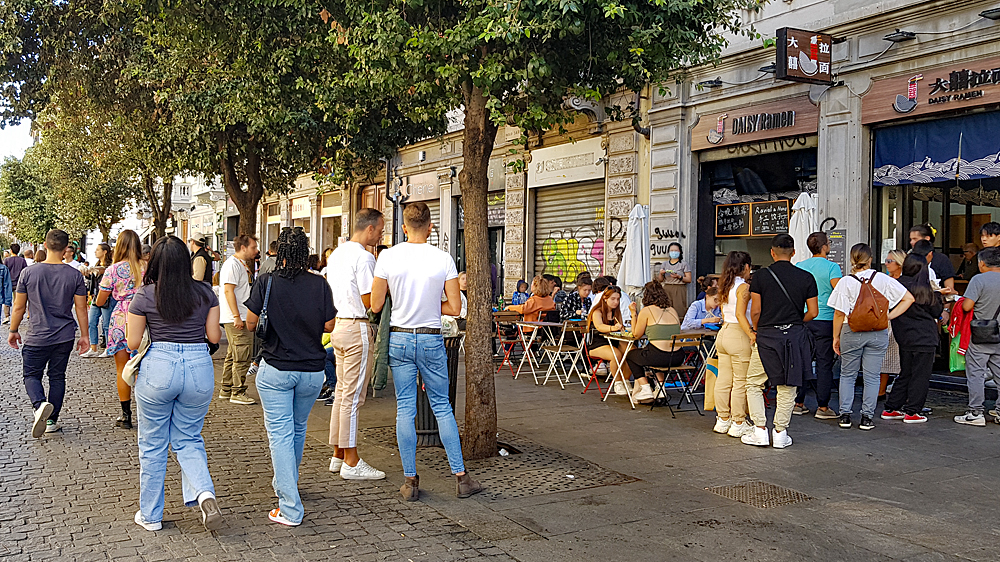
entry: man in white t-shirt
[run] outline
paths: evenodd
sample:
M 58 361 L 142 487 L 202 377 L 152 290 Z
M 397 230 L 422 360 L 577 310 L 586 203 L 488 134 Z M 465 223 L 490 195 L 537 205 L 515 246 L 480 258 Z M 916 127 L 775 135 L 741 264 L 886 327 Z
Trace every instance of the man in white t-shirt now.
M 82 270 L 84 267 L 84 265 L 76 259 L 76 247 L 71 244 L 66 247 L 63 253 L 63 263 L 72 267 L 78 271 Z
M 385 223 L 382 212 L 367 207 L 356 214 L 353 234 L 350 240 L 338 246 L 328 258 L 327 279 L 332 291 L 334 304 L 337 311 L 336 325 L 331 338 L 336 359 L 337 379 L 330 424 L 329 442 L 335 448 L 329 469 L 347 480 L 376 480 L 385 478 L 385 473 L 372 467 L 360 458 L 357 451 L 358 410 L 365 400 L 368 377 L 372 370 L 376 327 L 368 322 L 367 311 L 371 303 L 371 293 L 376 261 L 374 255 L 365 247 L 377 245 L 381 238 Z
M 458 497 L 465 498 L 483 490 L 481 484 L 471 478 L 465 470 L 459 434 L 452 406 L 449 402 L 449 379 L 446 354 L 441 333 L 441 314 L 456 316 L 461 312 L 461 302 L 457 270 L 452 256 L 426 243 L 432 227 L 429 210 L 426 204 L 418 202 L 407 205 L 403 211 L 404 227 L 408 241 L 383 251 L 377 260 L 371 294 L 371 309 L 376 312 L 382 311 L 387 294 L 391 294 L 389 365 L 392 370 L 397 402 L 397 441 L 406 480 L 400 490 L 406 501 L 417 501 L 419 494 L 419 479 L 416 472 L 416 450 L 417 438 L 415 426 L 417 391 L 417 374 L 419 370 L 432 409 L 437 420 L 440 438 L 446 451 L 451 469 L 457 478 Z M 442 304 L 442 292 L 448 300 Z
M 220 296 L 220 321 L 225 331 L 228 344 L 222 376 L 222 387 L 219 398 L 226 399 L 235 404 L 254 404 L 255 400 L 246 395 L 247 386 L 246 377 L 253 358 L 254 334 L 245 327 L 247 309 L 244 303 L 250 297 L 250 287 L 252 283 L 251 260 L 255 258 L 258 252 L 257 240 L 253 235 L 241 234 L 234 239 L 235 253 L 224 262 L 219 274 Z

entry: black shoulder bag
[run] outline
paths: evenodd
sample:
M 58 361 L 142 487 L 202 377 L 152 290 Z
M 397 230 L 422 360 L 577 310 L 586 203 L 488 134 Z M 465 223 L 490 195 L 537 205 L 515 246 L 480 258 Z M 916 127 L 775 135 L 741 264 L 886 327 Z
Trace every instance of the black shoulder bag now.
M 269 275 L 262 309 L 255 332 L 255 336 L 263 340 L 265 337 L 269 327 L 268 316 L 268 305 L 270 292 L 273 279 L 273 275 Z
M 970 322 L 971 334 L 971 343 L 979 345 L 1000 344 L 1000 324 L 998 324 L 997 318 L 1000 313 L 1000 307 L 999 305 L 992 318 L 988 320 L 973 320 Z

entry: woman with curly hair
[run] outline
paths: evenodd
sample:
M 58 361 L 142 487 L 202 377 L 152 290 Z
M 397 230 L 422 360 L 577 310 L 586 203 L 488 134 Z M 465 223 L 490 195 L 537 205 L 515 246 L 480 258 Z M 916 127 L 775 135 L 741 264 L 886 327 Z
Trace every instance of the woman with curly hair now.
M 119 235 L 114 248 L 112 263 L 105 271 L 99 286 L 99 292 L 95 304 L 99 307 L 105 306 L 112 297 L 116 303 L 111 318 L 105 353 L 109 356 L 114 356 L 116 367 L 116 380 L 122 413 L 116 421 L 115 427 L 126 429 L 132 429 L 131 394 L 133 389 L 120 377 L 131 355 L 126 339 L 126 323 L 128 311 L 133 297 L 141 284 L 146 262 L 142 260 L 141 242 L 137 234 L 131 230 L 124 230 Z
M 677 312 L 673 308 L 671 298 L 660 282 L 652 281 L 645 284 L 642 302 L 643 308 L 639 313 L 634 302 L 630 306 L 633 319 L 632 336 L 636 338 L 646 337 L 649 341 L 648 345 L 640 349 L 632 349 L 625 358 L 630 371 L 636 377 L 633 389 L 633 399 L 640 403 L 650 403 L 654 397 L 653 389 L 645 376 L 645 367 L 658 367 L 663 368 L 679 366 L 683 362 L 685 351 L 673 348 L 672 337 L 680 331 L 680 323 Z M 658 380 L 663 383 L 662 373 L 657 373 Z
M 723 325 L 717 337 L 718 373 L 714 396 L 717 420 L 712 431 L 738 438 L 753 432 L 754 427 L 746 421 L 748 406 L 746 392 L 746 379 L 752 353 L 753 330 L 749 319 L 748 308 L 750 301 L 749 280 L 751 268 L 751 255 L 742 251 L 732 251 L 726 257 L 719 283 L 718 293 L 723 315 Z
M 323 335 L 334 330 L 336 312 L 330 287 L 323 277 L 308 273 L 310 253 L 307 236 L 300 227 L 283 229 L 279 236 L 275 272 L 261 275 L 253 285 L 247 305 L 247 329 L 255 331 L 266 307 L 266 331 L 263 337 L 262 358 L 256 378 L 256 385 L 260 396 L 270 448 L 274 473 L 273 486 L 279 505 L 267 514 L 271 521 L 289 526 L 297 526 L 302 522 L 304 509 L 297 488 L 299 469 L 302 460 L 308 417 L 325 381 L 326 352 L 322 342 Z

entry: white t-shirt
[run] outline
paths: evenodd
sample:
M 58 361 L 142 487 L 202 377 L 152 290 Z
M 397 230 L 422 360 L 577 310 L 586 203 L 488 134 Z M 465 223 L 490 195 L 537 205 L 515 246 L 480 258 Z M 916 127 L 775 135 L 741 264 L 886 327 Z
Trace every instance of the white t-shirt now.
M 25 257 L 26 265 L 27 266 L 34 265 L 35 263 L 34 259 Z
M 74 259 L 74 260 L 66 264 L 72 267 L 78 271 L 82 270 L 85 267 L 84 264 Z
M 828 306 L 847 315 L 852 312 L 860 293 L 861 283 L 849 275 L 844 275 L 833 290 L 828 302 Z M 881 273 L 876 273 L 872 268 L 852 274 L 860 279 L 868 280 L 874 272 L 875 275 L 872 286 L 888 299 L 890 309 L 897 305 L 907 292 L 906 288 L 895 279 L 888 275 Z
M 632 302 L 626 293 L 623 290 L 620 295 L 620 302 L 619 307 L 622 317 L 623 324 L 631 321 L 631 312 L 629 307 Z M 593 310 L 597 306 L 600 301 L 603 291 L 600 293 L 592 293 L 590 297 L 591 299 L 591 305 L 590 310 Z
M 231 309 L 225 291 L 225 285 L 230 284 L 235 285 L 234 292 L 238 309 L 238 314 L 241 320 L 246 320 L 247 308 L 244 303 L 250 297 L 250 287 L 248 271 L 243 261 L 231 255 L 224 263 L 220 271 L 219 284 L 220 316 L 220 324 L 234 323 L 236 315 Z
M 331 288 L 338 318 L 365 318 L 367 312 L 361 297 L 371 292 L 376 261 L 374 255 L 367 251 L 364 246 L 357 242 L 347 241 L 336 248 L 329 257 L 325 275 Z
M 374 276 L 386 280 L 392 300 L 392 305 L 390 322 L 391 326 L 405 328 L 441 328 L 441 301 L 446 281 L 457 278 L 458 274 L 454 261 L 450 255 L 427 243 L 413 243 L 405 242 L 387 249 L 380 254 L 375 267 Z

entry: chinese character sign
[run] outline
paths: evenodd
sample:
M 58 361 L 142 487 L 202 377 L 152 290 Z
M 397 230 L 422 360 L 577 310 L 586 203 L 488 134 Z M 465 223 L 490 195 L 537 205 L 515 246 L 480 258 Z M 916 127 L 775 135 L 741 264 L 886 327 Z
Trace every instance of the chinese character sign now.
M 777 48 L 776 71 L 776 78 L 784 80 L 818 84 L 832 84 L 831 54 L 832 36 L 824 34 L 790 28 L 782 28 L 777 30 L 776 44 Z

